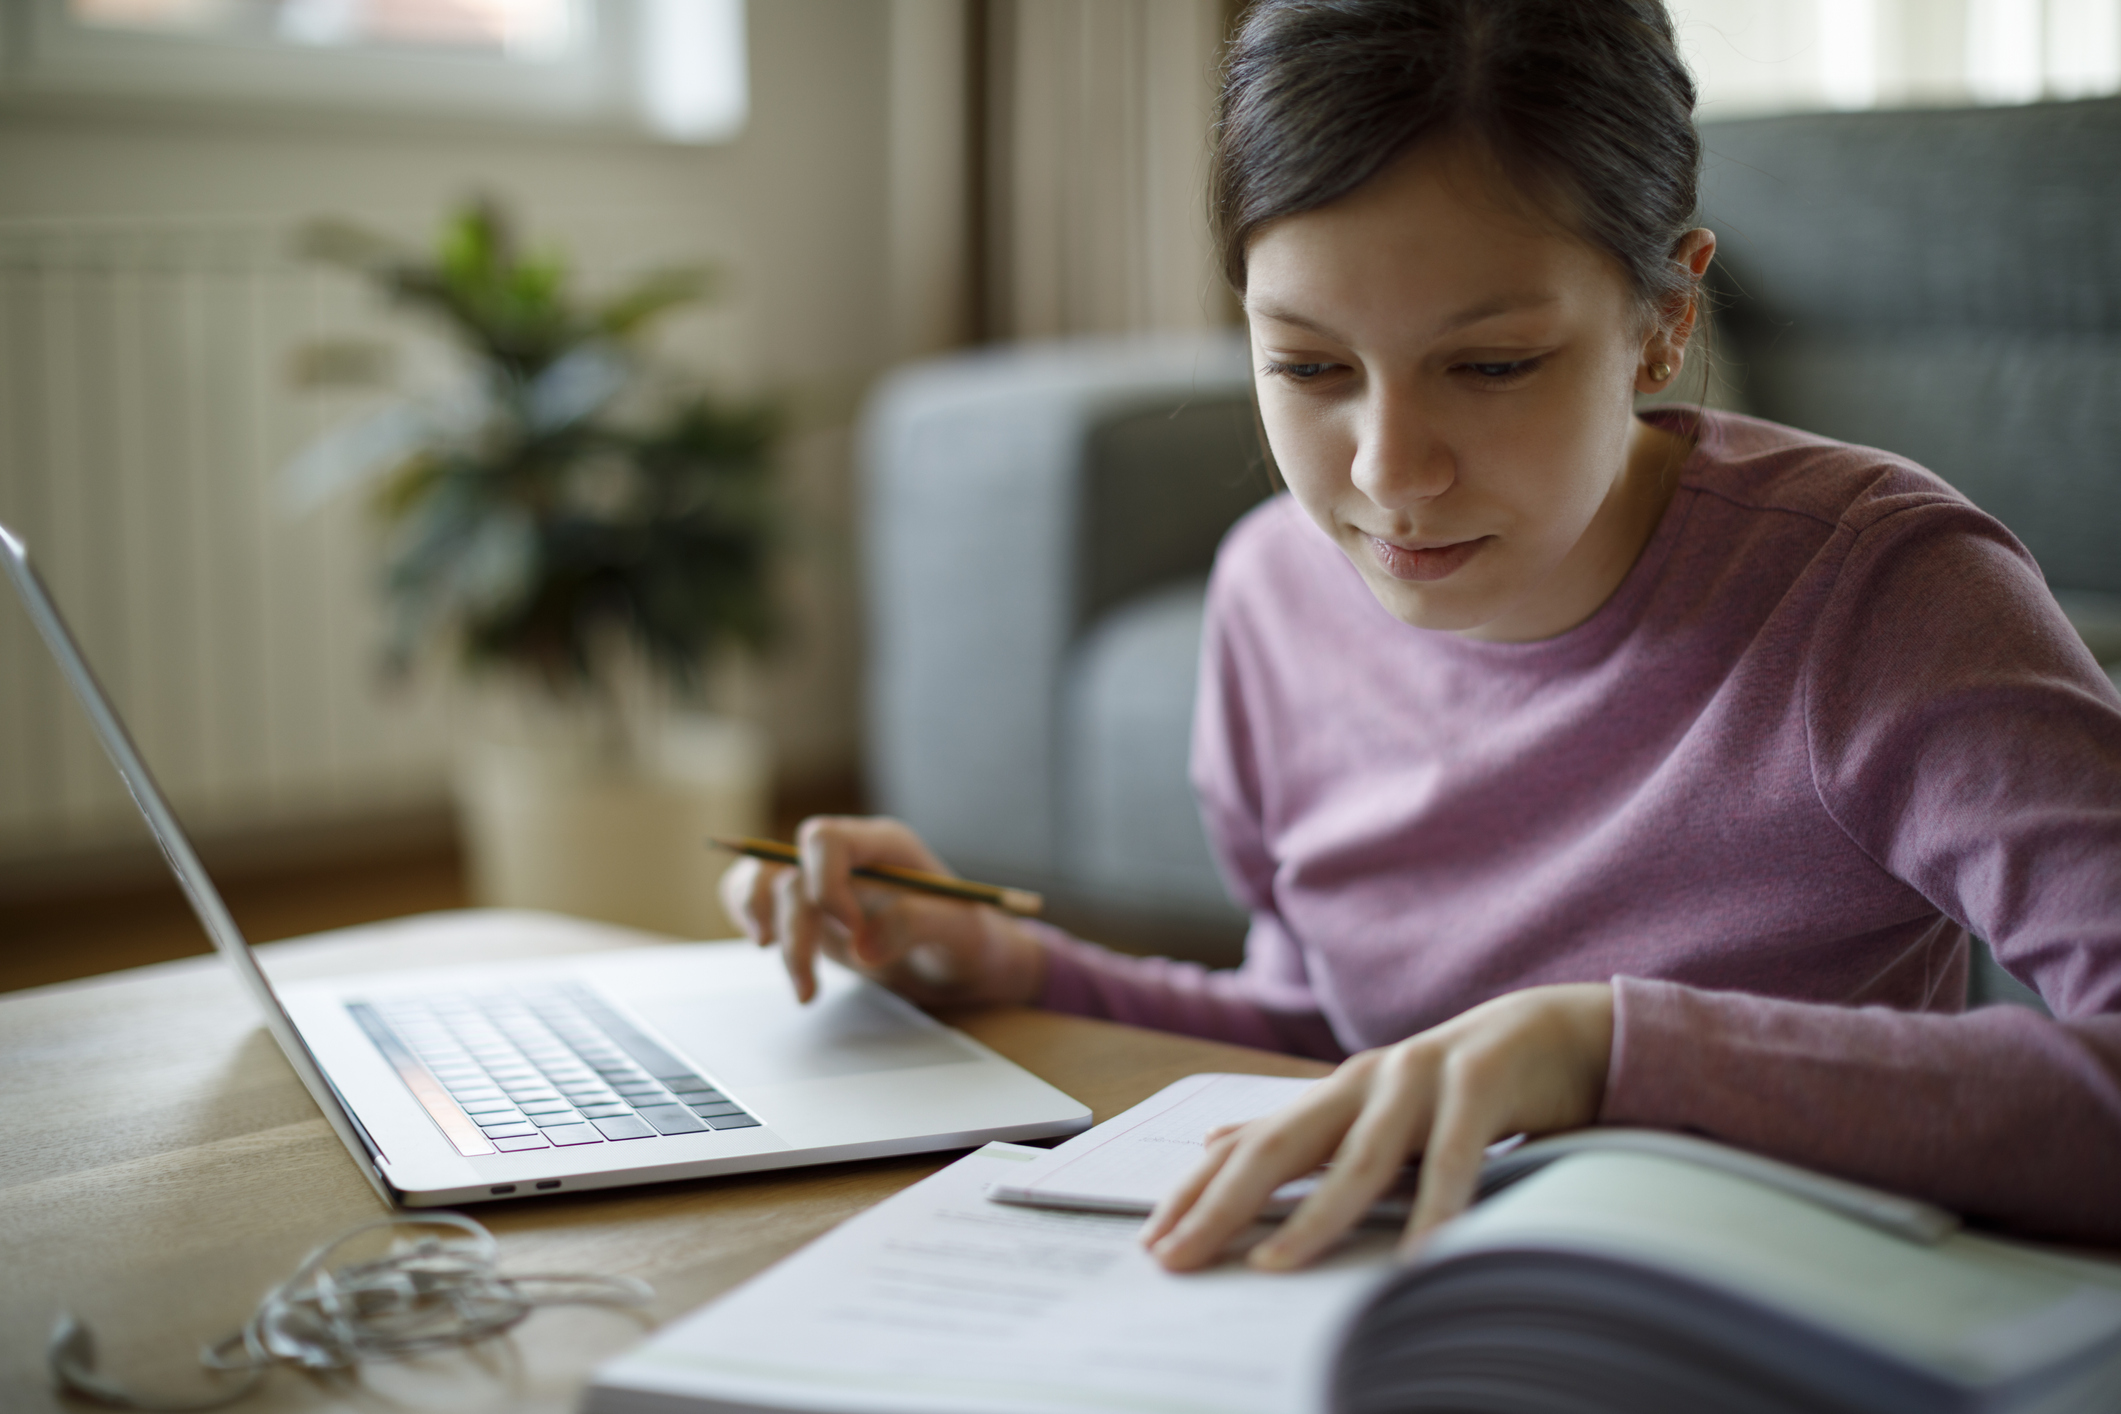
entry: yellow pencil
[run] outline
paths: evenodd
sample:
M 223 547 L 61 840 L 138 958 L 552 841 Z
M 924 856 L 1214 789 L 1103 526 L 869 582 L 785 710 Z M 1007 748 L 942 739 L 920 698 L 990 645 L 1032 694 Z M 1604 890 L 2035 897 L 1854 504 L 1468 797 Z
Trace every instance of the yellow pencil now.
M 919 870 L 888 865 L 854 867 L 851 871 L 857 877 L 960 900 L 989 904 L 1018 915 L 1035 916 L 1043 910 L 1043 896 L 1033 891 L 985 884 Z M 792 865 L 799 864 L 799 856 L 793 844 L 754 838 L 712 837 L 709 842 L 720 849 L 771 862 Z

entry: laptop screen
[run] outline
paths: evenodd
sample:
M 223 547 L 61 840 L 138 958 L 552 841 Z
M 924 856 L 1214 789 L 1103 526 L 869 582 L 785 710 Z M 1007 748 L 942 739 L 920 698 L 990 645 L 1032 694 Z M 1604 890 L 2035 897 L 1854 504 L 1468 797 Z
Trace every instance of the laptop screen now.
M 25 608 L 88 717 L 100 743 L 117 770 L 208 936 L 252 993 L 283 1052 L 335 1128 L 358 1132 L 280 1003 L 264 973 L 60 613 L 56 603 L 32 565 L 24 541 L 4 524 L 0 524 L 0 559 Z M 363 1134 L 359 1147 L 375 1149 Z

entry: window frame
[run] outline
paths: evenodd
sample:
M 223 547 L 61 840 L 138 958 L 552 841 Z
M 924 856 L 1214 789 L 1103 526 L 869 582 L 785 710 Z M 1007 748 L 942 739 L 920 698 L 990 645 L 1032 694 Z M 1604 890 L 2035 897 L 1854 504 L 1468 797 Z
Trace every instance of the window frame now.
M 0 32 L 0 98 L 13 103 L 89 104 L 183 109 L 294 110 L 354 117 L 412 118 L 541 125 L 689 143 L 725 142 L 738 135 L 748 115 L 747 55 L 717 66 L 716 81 L 733 87 L 718 122 L 678 133 L 657 122 L 651 94 L 657 26 L 671 0 L 568 0 L 571 27 L 586 40 L 558 57 L 475 54 L 392 46 L 314 46 L 252 37 L 89 27 L 68 18 L 65 0 L 19 0 Z M 744 0 L 703 0 L 732 15 L 735 44 L 744 43 Z

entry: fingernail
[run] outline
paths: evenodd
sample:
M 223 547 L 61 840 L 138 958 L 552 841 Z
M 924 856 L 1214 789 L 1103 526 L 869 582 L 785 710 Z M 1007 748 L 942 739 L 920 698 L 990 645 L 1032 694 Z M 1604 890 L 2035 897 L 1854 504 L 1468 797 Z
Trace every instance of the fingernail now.
M 1275 1242 L 1269 1241 L 1256 1245 L 1248 1255 L 1248 1264 L 1257 1269 L 1282 1270 L 1292 1265 L 1292 1256 L 1287 1248 Z

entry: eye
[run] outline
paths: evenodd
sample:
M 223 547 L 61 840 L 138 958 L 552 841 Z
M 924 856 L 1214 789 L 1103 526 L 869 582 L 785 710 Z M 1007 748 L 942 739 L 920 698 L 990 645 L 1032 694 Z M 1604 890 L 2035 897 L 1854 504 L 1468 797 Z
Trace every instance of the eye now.
M 1478 381 L 1491 384 L 1506 384 L 1514 382 L 1536 369 L 1542 360 L 1535 358 L 1517 360 L 1468 362 L 1455 365 L 1456 369 L 1472 375 Z
M 1288 363 L 1269 361 L 1263 367 L 1262 372 L 1268 376 L 1287 378 L 1297 382 L 1312 381 L 1338 366 L 1330 363 Z

